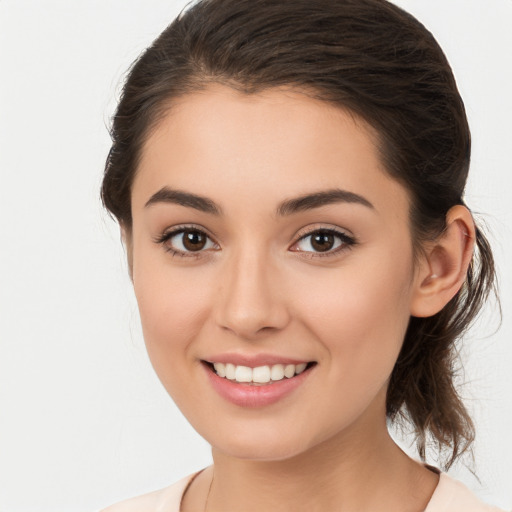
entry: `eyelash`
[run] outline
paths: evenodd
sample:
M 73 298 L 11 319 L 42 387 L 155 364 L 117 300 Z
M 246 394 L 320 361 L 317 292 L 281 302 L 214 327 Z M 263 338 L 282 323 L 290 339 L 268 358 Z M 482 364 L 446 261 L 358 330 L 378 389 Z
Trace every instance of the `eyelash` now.
M 327 228 L 323 227 L 312 230 L 302 234 L 293 245 L 297 244 L 301 241 L 315 234 L 321 233 L 323 234 L 332 235 L 341 240 L 341 245 L 335 249 L 324 252 L 304 251 L 292 251 L 295 252 L 304 252 L 306 258 L 331 257 L 338 255 L 339 253 L 350 249 L 357 243 L 354 238 L 341 231 L 331 228 Z M 202 257 L 204 250 L 186 252 L 174 249 L 166 244 L 170 239 L 179 234 L 188 231 L 204 235 L 211 240 L 211 237 L 204 231 L 194 226 L 179 226 L 172 230 L 166 232 L 154 239 L 155 243 L 163 245 L 165 251 L 169 252 L 174 257 L 175 256 L 191 258 L 197 258 Z

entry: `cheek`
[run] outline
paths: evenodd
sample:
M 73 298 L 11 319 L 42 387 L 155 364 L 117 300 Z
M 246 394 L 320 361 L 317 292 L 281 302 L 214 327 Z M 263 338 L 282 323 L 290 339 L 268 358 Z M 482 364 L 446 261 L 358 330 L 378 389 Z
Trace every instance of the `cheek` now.
M 332 378 L 354 383 L 358 381 L 376 391 L 387 380 L 397 359 L 405 334 L 410 317 L 411 277 L 411 267 L 410 260 L 397 261 L 391 255 L 388 259 L 381 257 L 378 266 L 366 265 L 364 261 L 333 273 L 321 280 L 312 281 L 303 288 L 309 289 L 308 300 L 301 303 L 302 317 L 307 323 L 307 327 L 324 346 L 332 364 Z
M 145 259 L 142 253 L 134 262 L 133 275 L 134 289 L 138 304 L 144 337 L 149 356 L 157 374 L 167 388 L 173 387 L 172 380 L 178 380 L 186 374 L 191 360 L 188 356 L 190 347 L 207 318 L 207 298 L 205 294 L 205 282 L 204 269 L 197 267 L 193 269 L 178 268 Z

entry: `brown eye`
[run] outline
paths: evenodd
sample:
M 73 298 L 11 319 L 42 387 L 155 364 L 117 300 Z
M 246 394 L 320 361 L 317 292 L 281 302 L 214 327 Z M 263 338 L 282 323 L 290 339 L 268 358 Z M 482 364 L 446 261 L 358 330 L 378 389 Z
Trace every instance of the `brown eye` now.
M 184 230 L 183 233 L 182 242 L 185 249 L 189 251 L 197 251 L 202 249 L 205 247 L 207 240 L 207 236 L 203 233 L 193 230 Z
M 313 231 L 301 237 L 292 250 L 299 252 L 308 253 L 309 256 L 327 256 L 334 255 L 343 250 L 346 249 L 355 244 L 355 240 L 351 237 L 342 232 L 329 229 L 322 229 Z
M 320 252 L 328 251 L 328 250 L 332 249 L 335 243 L 335 238 L 333 234 L 326 232 L 317 232 L 317 234 L 311 236 L 311 246 L 316 250 Z
M 218 250 L 219 248 L 206 233 L 199 229 L 182 227 L 166 233 L 155 239 L 155 242 L 161 244 L 169 252 L 174 255 L 181 256 L 197 257 L 201 255 L 209 249 L 213 249 Z

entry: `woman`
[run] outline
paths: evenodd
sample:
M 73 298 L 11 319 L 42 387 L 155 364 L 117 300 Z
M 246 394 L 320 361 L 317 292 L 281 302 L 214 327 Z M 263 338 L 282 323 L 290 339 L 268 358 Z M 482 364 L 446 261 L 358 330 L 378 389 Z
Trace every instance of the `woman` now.
M 106 165 L 102 196 L 105 205 L 120 223 L 148 352 L 160 380 L 195 429 L 212 445 L 213 465 L 162 490 L 110 507 L 109 511 L 368 510 L 390 511 L 497 510 L 478 501 L 467 489 L 433 467 L 412 459 L 399 449 L 388 433 L 387 421 L 409 421 L 415 430 L 422 461 L 430 438 L 439 449 L 446 469 L 472 445 L 473 424 L 453 385 L 454 342 L 468 326 L 494 285 L 493 253 L 463 200 L 470 155 L 470 136 L 463 104 L 447 61 L 431 34 L 412 16 L 383 0 L 260 1 L 248 0 L 209 0 L 197 3 L 177 18 L 136 62 L 129 75 L 112 126 L 113 143 Z

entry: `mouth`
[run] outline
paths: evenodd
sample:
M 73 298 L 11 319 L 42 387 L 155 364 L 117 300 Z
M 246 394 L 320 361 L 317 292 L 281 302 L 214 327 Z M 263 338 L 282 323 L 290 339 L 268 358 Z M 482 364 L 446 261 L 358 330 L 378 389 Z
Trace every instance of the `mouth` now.
M 295 378 L 303 373 L 307 372 L 317 364 L 315 361 L 307 362 L 296 364 L 282 364 L 264 365 L 256 367 L 237 365 L 231 363 L 213 362 L 203 360 L 202 363 L 211 372 L 221 378 L 238 384 L 242 384 L 248 386 L 266 386 Z
M 236 361 L 234 357 L 227 355 L 224 359 L 221 355 L 217 361 L 202 360 L 201 362 L 212 388 L 225 400 L 239 407 L 248 408 L 255 408 L 266 407 L 276 403 L 290 404 L 289 399 L 297 395 L 299 389 L 307 389 L 306 382 L 310 381 L 314 369 L 317 365 L 316 361 L 307 362 L 303 361 L 286 361 L 280 362 L 273 357 L 260 356 L 259 361 L 255 361 L 258 366 L 246 366 L 251 362 L 243 361 L 244 357 L 236 356 L 239 362 L 245 362 L 245 365 L 234 364 Z M 262 362 L 274 363 L 266 365 Z

